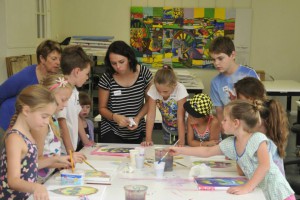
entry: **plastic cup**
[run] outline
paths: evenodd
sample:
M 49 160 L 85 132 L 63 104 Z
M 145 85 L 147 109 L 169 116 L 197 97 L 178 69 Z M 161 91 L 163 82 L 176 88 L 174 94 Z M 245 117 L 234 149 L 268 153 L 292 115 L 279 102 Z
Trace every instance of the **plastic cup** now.
M 164 170 L 165 166 L 165 162 L 163 162 L 157 163 L 160 161 L 156 161 L 155 163 L 154 161 L 154 165 L 156 177 L 163 177 Z
M 135 147 L 135 150 L 138 150 L 138 152 L 140 156 L 144 156 L 145 154 L 145 148 L 143 147 Z
M 142 169 L 144 166 L 144 156 L 136 155 L 135 156 L 136 169 Z
M 173 156 L 169 155 L 171 154 L 169 152 L 167 156 L 165 156 L 165 158 L 161 161 L 165 162 L 165 167 L 164 171 L 173 171 Z M 155 161 L 159 161 L 168 151 L 169 150 L 161 147 L 155 149 Z
M 130 154 L 131 167 L 132 165 L 133 167 L 136 166 L 135 157 L 139 152 L 138 150 L 132 149 L 133 150 L 129 150 Z
M 124 186 L 125 192 L 125 199 L 128 200 L 145 200 L 147 189 L 148 187 L 144 185 L 126 185 Z

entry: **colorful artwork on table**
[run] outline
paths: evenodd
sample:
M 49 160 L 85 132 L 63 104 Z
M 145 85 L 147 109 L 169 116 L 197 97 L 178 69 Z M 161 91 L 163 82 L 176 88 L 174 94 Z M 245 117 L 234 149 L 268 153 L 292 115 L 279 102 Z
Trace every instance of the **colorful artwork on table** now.
M 160 67 L 164 64 L 172 65 L 174 68 L 178 67 L 211 68 L 213 67 L 211 59 L 208 52 L 209 45 L 214 38 L 218 36 L 228 36 L 234 40 L 236 11 L 235 9 L 217 8 L 185 8 L 163 7 L 131 7 L 130 38 L 130 44 L 134 50 L 139 62 L 152 67 Z
M 50 190 L 51 192 L 62 195 L 69 196 L 76 196 L 89 195 L 97 193 L 99 191 L 95 188 L 90 186 L 68 186 L 70 187 L 65 187 L 52 190 Z
M 205 164 L 210 167 L 213 168 L 227 168 L 232 167 L 234 163 L 230 162 L 218 161 L 194 161 L 193 164 L 196 165 Z
M 90 186 L 86 185 L 78 186 L 56 186 L 52 185 L 54 186 L 48 186 L 47 189 L 51 198 L 51 200 L 57 200 L 61 199 L 68 200 L 77 200 L 82 198 L 83 197 L 90 200 L 97 200 L 102 199 L 106 189 L 106 186 L 102 185 L 96 185 Z
M 129 150 L 133 149 L 135 148 L 131 148 L 115 147 L 111 147 L 113 148 L 107 147 L 100 147 L 91 152 L 92 155 L 98 155 L 115 156 L 129 156 Z
M 111 176 L 106 173 L 107 172 L 101 171 L 89 170 L 85 170 L 85 182 L 88 183 L 110 183 L 111 177 Z
M 194 166 L 195 165 L 199 165 L 204 164 L 210 167 L 212 171 L 223 171 L 225 172 L 236 171 L 236 163 L 234 161 L 230 160 L 223 161 L 207 160 L 196 160 L 192 162 Z
M 195 177 L 194 179 L 198 186 L 198 189 L 201 190 L 225 190 L 229 188 L 229 187 L 238 186 L 245 184 L 248 180 L 246 177 Z

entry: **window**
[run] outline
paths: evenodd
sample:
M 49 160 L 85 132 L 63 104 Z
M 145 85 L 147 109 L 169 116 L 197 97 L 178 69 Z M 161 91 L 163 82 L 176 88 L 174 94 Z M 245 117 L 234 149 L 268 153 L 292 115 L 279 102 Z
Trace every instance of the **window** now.
M 48 1 L 46 0 L 36 0 L 36 9 L 37 29 L 37 38 L 45 38 L 49 35 L 48 34 L 47 30 L 49 22 L 48 17 L 47 9 Z

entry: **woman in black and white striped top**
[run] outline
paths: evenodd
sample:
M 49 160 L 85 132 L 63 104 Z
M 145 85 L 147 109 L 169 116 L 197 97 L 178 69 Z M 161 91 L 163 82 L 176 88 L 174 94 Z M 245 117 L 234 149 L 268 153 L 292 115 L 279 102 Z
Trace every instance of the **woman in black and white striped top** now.
M 107 68 L 107 72 L 103 74 L 98 84 L 99 88 L 98 92 L 99 102 L 99 112 L 102 116 L 101 125 L 101 137 L 100 141 L 103 143 L 133 143 L 137 144 L 141 143 L 145 134 L 145 121 L 144 117 L 147 112 L 147 104 L 143 103 L 147 101 L 147 92 L 151 84 L 152 74 L 147 67 L 138 64 L 133 51 L 129 45 L 122 41 L 115 41 L 108 48 L 105 58 L 105 64 Z M 132 125 L 130 119 L 131 117 L 136 125 Z

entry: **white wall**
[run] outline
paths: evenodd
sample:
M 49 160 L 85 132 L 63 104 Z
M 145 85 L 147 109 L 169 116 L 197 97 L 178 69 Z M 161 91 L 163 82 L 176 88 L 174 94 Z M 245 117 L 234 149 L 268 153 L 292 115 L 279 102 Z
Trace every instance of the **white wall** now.
M 0 0 L 0 25 L 1 29 L 0 34 L 0 83 L 7 78 L 6 67 L 5 61 L 6 53 L 6 37 L 5 16 L 5 0 Z
M 36 36 L 36 20 L 35 16 L 36 14 L 35 10 L 36 8 L 35 4 L 35 0 L 28 0 L 24 1 L 14 0 L 0 0 L 0 25 L 1 29 L 0 34 L 0 45 L 1 43 L 0 52 L 0 67 L 0 83 L 7 79 L 7 74 L 5 57 L 12 56 L 28 54 L 34 54 L 39 41 Z
M 298 73 L 300 66 L 299 54 L 300 50 L 300 37 L 298 36 L 300 29 L 297 22 L 300 17 L 298 10 L 300 4 L 300 0 L 193 0 L 51 0 L 51 30 L 52 38 L 61 41 L 67 37 L 74 35 L 91 35 L 114 36 L 116 40 L 123 40 L 129 43 L 129 36 L 130 22 L 129 18 L 130 10 L 130 6 L 147 6 L 151 7 L 158 6 L 189 7 L 214 7 L 237 8 L 248 8 L 252 9 L 251 39 L 250 60 L 250 65 L 256 69 L 264 70 L 277 79 L 290 79 L 300 81 L 300 77 Z M 9 26 L 10 29 L 0 33 L 0 44 L 4 43 L 4 49 L 1 45 L 0 50 L 4 50 L 6 54 L 0 53 L 0 65 L 3 65 L 3 56 L 16 55 L 34 52 L 37 44 L 20 48 L 15 47 L 7 49 L 7 41 L 12 41 L 4 35 L 8 33 L 14 33 L 13 39 L 22 39 L 23 32 L 18 30 L 11 32 L 13 26 Z M 1 27 L 7 28 L 6 19 L 7 15 L 11 16 L 23 14 L 23 18 L 31 17 L 30 13 L 24 14 L 24 10 L 15 10 L 15 8 L 8 8 L 12 10 L 2 12 L 6 2 L 11 1 L 10 5 L 20 4 L 20 0 L 0 0 L 0 23 Z M 216 71 L 210 70 L 194 70 L 191 72 L 203 80 L 205 88 L 204 92 L 208 93 L 210 80 L 216 73 Z M 6 76 L 6 69 L 1 68 L 0 73 L 0 82 L 3 82 L 3 72 Z M 34 28 L 27 26 L 24 31 Z M 293 111 L 296 106 L 293 98 Z M 31 2 L 29 5 L 35 0 L 26 0 Z M 24 9 L 27 13 L 28 8 Z

